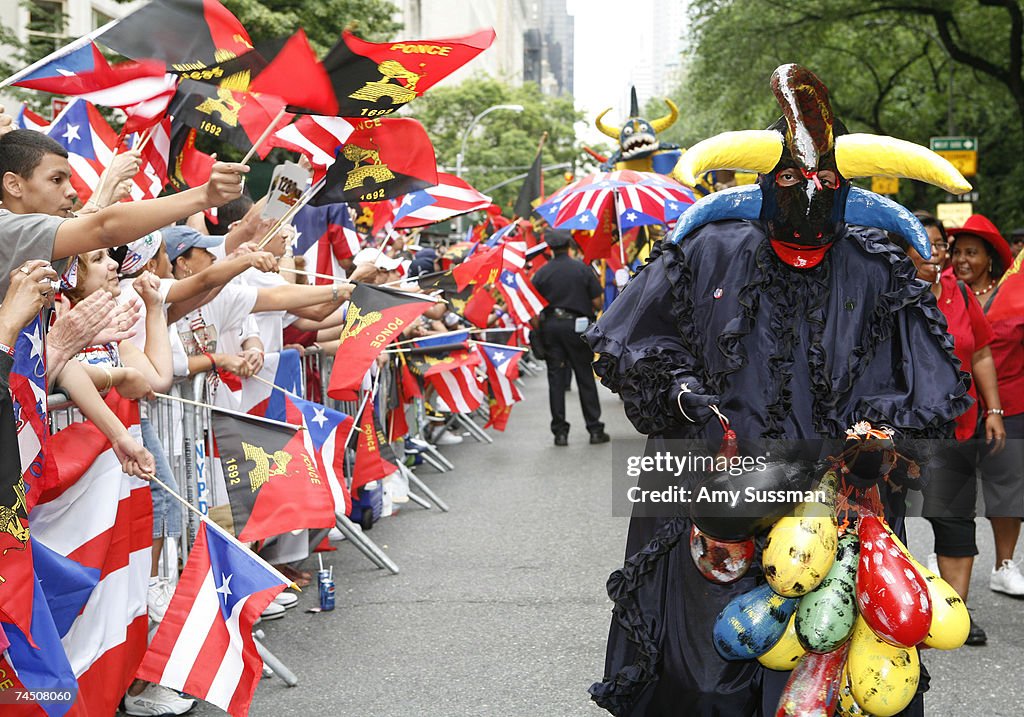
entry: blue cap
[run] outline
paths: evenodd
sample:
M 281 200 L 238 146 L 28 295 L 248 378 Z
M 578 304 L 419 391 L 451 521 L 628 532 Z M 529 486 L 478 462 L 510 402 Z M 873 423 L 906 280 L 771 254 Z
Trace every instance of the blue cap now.
M 169 261 L 173 263 L 176 259 L 189 249 L 195 247 L 207 249 L 222 244 L 224 240 L 224 236 L 213 236 L 205 235 L 187 226 L 173 226 L 161 230 Z

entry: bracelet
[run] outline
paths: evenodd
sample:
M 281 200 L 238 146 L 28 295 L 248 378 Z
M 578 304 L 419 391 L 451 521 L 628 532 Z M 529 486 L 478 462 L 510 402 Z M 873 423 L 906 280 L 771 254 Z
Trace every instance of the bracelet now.
M 986 417 L 993 415 L 1003 416 L 1005 412 L 1003 408 L 994 408 L 986 410 Z
M 203 355 L 209 359 L 211 363 L 211 367 L 213 371 L 217 371 L 218 369 L 217 365 L 214 359 L 212 354 L 206 351 L 203 351 Z
M 99 389 L 100 392 L 104 392 L 110 390 L 113 385 L 113 375 L 111 370 L 104 366 L 99 367 L 103 370 L 105 377 L 105 382 L 104 386 Z
M 0 343 L 0 351 L 9 355 L 11 358 L 15 358 L 15 350 L 13 347 L 1 342 Z
M 337 302 L 339 297 L 338 286 L 336 283 L 332 283 L 332 301 Z

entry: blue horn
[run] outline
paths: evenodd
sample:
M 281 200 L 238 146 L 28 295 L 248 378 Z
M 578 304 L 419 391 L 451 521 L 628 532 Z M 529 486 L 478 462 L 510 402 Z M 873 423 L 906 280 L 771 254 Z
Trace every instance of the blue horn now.
M 931 244 L 926 229 L 914 215 L 904 207 L 883 196 L 855 187 L 851 187 L 848 196 L 845 208 L 845 221 L 850 224 L 873 227 L 900 235 L 912 245 L 924 259 L 931 258 Z
M 755 220 L 759 218 L 762 204 L 762 196 L 760 187 L 754 184 L 729 188 L 706 196 L 689 207 L 681 214 L 673 231 L 668 240 L 673 243 L 678 243 L 685 237 L 700 227 L 708 223 L 729 219 Z

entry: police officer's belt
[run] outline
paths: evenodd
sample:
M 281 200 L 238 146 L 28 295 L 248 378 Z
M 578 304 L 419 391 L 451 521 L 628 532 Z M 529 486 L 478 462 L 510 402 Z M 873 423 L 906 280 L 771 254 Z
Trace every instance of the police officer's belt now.
M 576 312 L 558 307 L 555 307 L 550 310 L 550 316 L 554 318 L 563 319 L 575 319 L 582 315 Z

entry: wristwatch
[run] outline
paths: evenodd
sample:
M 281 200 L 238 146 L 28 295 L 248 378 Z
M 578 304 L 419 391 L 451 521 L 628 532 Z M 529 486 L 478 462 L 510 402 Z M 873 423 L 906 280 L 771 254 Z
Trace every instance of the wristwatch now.
M 1000 408 L 993 408 L 991 409 L 987 409 L 985 413 L 986 417 L 993 415 L 997 415 L 1002 416 L 1004 415 L 1004 409 Z

